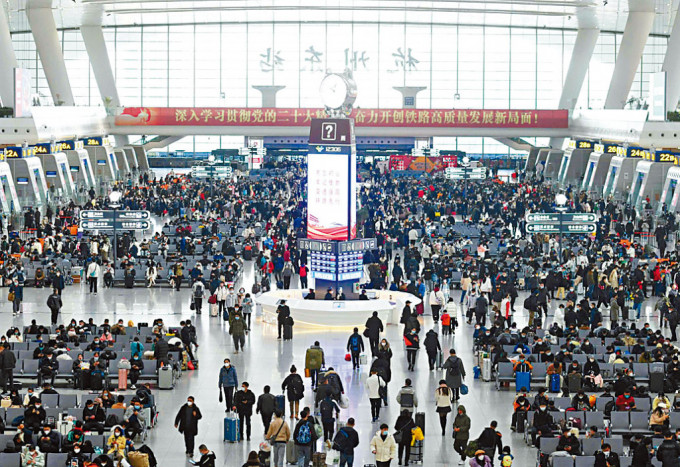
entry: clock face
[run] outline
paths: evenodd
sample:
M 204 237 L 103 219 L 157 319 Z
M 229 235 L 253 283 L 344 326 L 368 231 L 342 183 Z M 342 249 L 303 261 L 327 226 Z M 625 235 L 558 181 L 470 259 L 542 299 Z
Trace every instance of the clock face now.
M 348 89 L 346 81 L 340 76 L 336 74 L 330 74 L 324 78 L 320 86 L 320 91 L 322 100 L 325 106 L 334 109 L 338 109 L 342 107 L 347 97 Z

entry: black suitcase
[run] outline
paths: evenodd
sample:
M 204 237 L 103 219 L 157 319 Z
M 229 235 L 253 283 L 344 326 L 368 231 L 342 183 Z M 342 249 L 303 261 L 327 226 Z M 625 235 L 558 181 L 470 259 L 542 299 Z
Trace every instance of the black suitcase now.
M 620 306 L 621 316 L 622 320 L 629 320 L 629 307 L 625 305 L 621 307 Z
M 573 373 L 568 376 L 568 382 L 567 380 L 568 388 L 568 389 L 570 393 L 577 392 L 581 389 L 582 385 L 582 376 L 578 373 Z
M 516 426 L 515 428 L 517 433 L 524 433 L 527 417 L 527 412 L 523 411 L 518 411 L 520 412 L 517 412 L 516 422 Z
M 292 340 L 293 336 L 293 326 L 289 325 L 284 325 L 283 330 L 283 339 L 286 340 Z
M 415 422 L 416 426 L 420 427 L 422 431 L 423 435 L 425 435 L 425 413 L 423 412 L 417 412 L 415 415 Z
M 89 385 L 91 390 L 103 390 L 104 386 L 104 378 L 100 372 L 94 372 L 90 374 L 90 380 Z
M 125 288 L 133 288 L 134 286 L 134 277 L 130 274 L 129 274 L 125 276 L 124 280 L 124 284 Z
M 664 392 L 664 387 L 665 373 L 659 372 L 651 372 L 649 375 L 649 393 L 659 393 Z
M 252 249 L 244 249 L 243 252 L 243 259 L 247 261 L 253 260 L 252 259 Z
M 276 395 L 275 398 L 276 408 L 281 411 L 282 414 L 285 415 L 286 409 L 285 411 L 286 405 L 285 400 L 285 395 L 281 394 L 282 395 Z

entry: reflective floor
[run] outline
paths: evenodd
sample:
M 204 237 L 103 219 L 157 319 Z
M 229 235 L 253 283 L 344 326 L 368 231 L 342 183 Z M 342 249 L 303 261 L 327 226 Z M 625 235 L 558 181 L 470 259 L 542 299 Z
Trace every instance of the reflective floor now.
M 293 341 L 277 341 L 275 327 L 256 320 L 246 342 L 246 350 L 235 355 L 233 344 L 220 318 L 211 318 L 206 314 L 195 316 L 189 307 L 189 289 L 175 292 L 168 288 L 158 289 L 137 288 L 133 290 L 119 288 L 100 291 L 98 295 L 90 295 L 84 286 L 74 285 L 64 291 L 63 321 L 93 316 L 98 324 L 106 318 L 149 322 L 161 316 L 168 325 L 177 325 L 180 320 L 190 318 L 195 322 L 198 331 L 200 370 L 185 372 L 173 391 L 156 391 L 160 414 L 159 423 L 151 433 L 148 443 L 154 451 L 161 467 L 185 465 L 183 438 L 173 427 L 174 417 L 187 396 L 193 395 L 204 416 L 199 425 L 197 444 L 203 443 L 216 453 L 219 465 L 241 466 L 250 450 L 257 450 L 262 439 L 262 423 L 258 415 L 254 415 L 252 441 L 235 444 L 222 443 L 224 408 L 218 401 L 218 373 L 224 358 L 229 357 L 237 369 L 240 381 L 248 381 L 257 396 L 265 385 L 271 385 L 273 393 L 281 393 L 280 386 L 291 364 L 304 369 L 305 349 L 318 339 L 325 350 L 327 365 L 335 368 L 341 376 L 350 402 L 349 408 L 341 412 L 341 418 L 355 417 L 361 442 L 356 452 L 355 465 L 360 466 L 374 461 L 368 445 L 379 424 L 371 424 L 370 405 L 364 391 L 364 384 L 368 371 L 352 372 L 351 363 L 343 360 L 349 332 L 310 330 L 295 326 Z M 416 370 L 408 373 L 405 353 L 401 341 L 401 327 L 387 326 L 385 336 L 392 344 L 395 354 L 392 363 L 392 378 L 389 407 L 382 409 L 380 420 L 393 427 L 397 417 L 398 407 L 394 399 L 405 377 L 413 379 L 420 402 L 418 411 L 426 413 L 424 466 L 448 466 L 458 462 L 459 457 L 454 453 L 450 418 L 446 436 L 442 438 L 434 402 L 434 390 L 442 376 L 441 371 L 428 372 L 426 353 L 419 352 Z M 471 437 L 476 438 L 491 420 L 497 420 L 505 444 L 511 445 L 517 467 L 535 465 L 535 451 L 526 446 L 520 435 L 512 434 L 509 428 L 514 392 L 495 390 L 493 384 L 472 379 L 472 350 L 471 327 L 464 325 L 455 335 L 455 348 L 465 364 L 470 392 L 461 399 L 472 422 Z M 45 305 L 49 290 L 27 288 L 25 292 L 24 313 L 13 319 L 10 305 L 6 298 L 8 289 L 2 288 L 0 294 L 0 328 L 3 332 L 11 325 L 20 326 L 35 318 L 40 323 L 49 324 L 49 314 Z M 249 290 L 252 283 L 252 263 L 247 263 L 243 285 Z M 313 398 L 306 379 L 305 406 L 312 406 Z M 527 315 L 521 311 L 516 315 L 519 326 L 527 322 Z M 445 349 L 454 346 L 453 338 L 444 338 L 441 345 Z M 424 316 L 424 332 L 432 327 L 432 317 Z M 645 313 L 651 313 L 655 298 L 646 303 Z M 522 304 L 524 296 L 519 297 L 516 305 Z M 69 393 L 74 391 L 57 388 L 60 392 Z M 363 330 L 363 322 L 356 324 Z

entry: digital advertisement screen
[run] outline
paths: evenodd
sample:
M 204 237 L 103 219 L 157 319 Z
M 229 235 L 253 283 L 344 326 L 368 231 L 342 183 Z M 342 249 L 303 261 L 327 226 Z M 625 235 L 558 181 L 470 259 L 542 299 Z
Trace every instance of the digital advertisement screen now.
M 70 171 L 73 172 L 77 172 L 75 173 L 79 172 L 80 169 L 79 166 L 70 166 Z
M 47 178 L 53 178 L 57 176 L 57 172 L 55 171 L 46 171 L 45 174 Z
M 106 165 L 106 160 L 97 160 L 97 165 L 104 166 Z
M 352 236 L 348 236 L 348 227 L 350 219 L 355 220 L 356 216 L 356 182 L 351 181 L 352 175 L 356 173 L 355 163 L 351 165 L 355 168 L 350 171 L 349 158 L 356 158 L 349 154 L 309 153 L 308 158 L 308 237 L 312 239 L 333 240 L 345 240 L 356 237 L 356 222 L 352 223 Z M 352 204 L 348 213 L 349 191 L 353 188 Z
M 28 184 L 29 180 L 28 177 L 17 177 L 17 184 L 21 185 L 25 185 Z

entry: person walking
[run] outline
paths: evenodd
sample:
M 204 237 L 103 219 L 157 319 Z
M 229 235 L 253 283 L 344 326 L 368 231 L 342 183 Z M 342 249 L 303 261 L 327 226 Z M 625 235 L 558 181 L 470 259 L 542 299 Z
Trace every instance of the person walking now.
M 497 422 L 493 420 L 488 427 L 484 429 L 478 439 L 479 446 L 490 459 L 491 466 L 493 466 L 496 448 L 500 452 L 503 446 L 502 441 L 502 435 L 496 430 L 497 426 Z
M 480 449 L 475 452 L 474 457 L 470 459 L 469 463 L 470 467 L 492 467 L 493 465 L 491 457 L 485 454 L 485 450 Z
M 23 292 L 24 287 L 22 283 L 15 277 L 12 282 L 9 288 L 9 293 L 8 298 L 12 302 L 13 316 L 16 316 L 17 314 L 22 312 Z
M 366 321 L 365 325 L 366 329 L 364 333 L 369 340 L 369 347 L 370 347 L 372 356 L 376 356 L 379 344 L 380 338 L 380 333 L 384 331 L 384 327 L 382 321 L 378 316 L 378 312 L 374 311 L 371 317 Z
M 198 422 L 202 417 L 200 409 L 194 405 L 195 401 L 193 396 L 189 396 L 186 403 L 180 408 L 176 416 L 174 424 L 175 428 L 184 435 L 186 454 L 189 458 L 194 456 L 194 442 L 198 432 Z
M 258 397 L 256 407 L 256 413 L 261 415 L 265 433 L 267 433 L 271 423 L 273 413 L 274 414 L 276 407 L 276 397 L 270 393 L 271 386 L 267 385 L 263 387 L 265 392 Z
M 325 358 L 323 350 L 320 346 L 319 341 L 315 341 L 313 345 L 306 351 L 305 360 L 305 368 L 309 370 L 311 381 L 311 386 L 313 389 L 317 387 L 318 381 L 318 377 L 320 369 L 325 366 Z
M 664 440 L 659 446 L 656 451 L 656 459 L 660 462 L 662 467 L 676 467 L 680 466 L 680 443 L 674 439 L 673 435 L 670 430 L 666 429 L 663 433 Z
M 202 314 L 202 305 L 205 292 L 205 285 L 202 279 L 202 273 L 197 280 L 193 283 L 192 288 L 192 298 L 196 314 Z
M 429 301 L 432 313 L 433 322 L 438 324 L 441 307 L 445 304 L 445 299 L 443 293 L 438 286 L 435 286 L 433 290 L 429 293 Z
M 239 415 L 239 428 L 240 434 L 239 439 L 244 440 L 244 425 L 246 425 L 246 439 L 250 442 L 251 434 L 251 424 L 252 410 L 256 400 L 253 392 L 249 390 L 249 383 L 244 381 L 241 386 L 243 388 L 234 395 L 234 405 L 233 410 Z
M 356 326 L 348 340 L 346 348 L 351 355 L 353 370 L 356 370 L 360 368 L 360 354 L 365 350 L 363 339 L 359 332 Z
M 245 321 L 242 316 L 240 312 L 236 311 L 232 313 L 231 312 L 229 322 L 230 324 L 229 329 L 229 333 L 231 334 L 234 344 L 235 349 L 235 353 L 239 353 L 239 345 L 242 352 L 244 349 L 245 341 L 246 325 Z
M 305 407 L 300 414 L 300 419 L 295 428 L 293 436 L 294 442 L 297 449 L 298 463 L 298 467 L 308 467 L 312 453 L 312 448 L 318 439 L 312 422 L 309 418 L 309 411 Z
M 287 391 L 287 395 L 290 407 L 290 417 L 293 418 L 299 419 L 299 407 L 300 401 L 304 396 L 304 383 L 297 371 L 296 367 L 293 364 L 290 369 L 290 373 L 284 380 L 282 384 L 282 391 Z
M 233 405 L 233 397 L 234 389 L 238 384 L 238 378 L 236 369 L 230 364 L 230 359 L 226 358 L 223 366 L 220 370 L 218 384 L 220 391 L 224 391 L 224 396 L 226 407 L 225 412 L 231 412 Z
M 430 371 L 433 371 L 437 362 L 437 357 L 442 351 L 440 343 L 438 338 L 438 334 L 433 328 L 426 333 L 426 337 L 424 342 L 424 346 L 428 357 L 428 362 Z
M 446 383 L 453 391 L 454 401 L 458 401 L 460 398 L 460 388 L 466 375 L 463 362 L 460 358 L 457 357 L 455 349 L 450 349 L 448 359 L 444 363 L 443 368 L 446 372 Z
M 381 400 L 381 388 L 386 388 L 386 383 L 379 375 L 377 369 L 371 369 L 370 374 L 365 383 L 371 407 L 372 422 L 376 422 L 378 419 L 380 414 Z
M 389 434 L 389 426 L 384 423 L 380 425 L 380 430 L 375 434 L 370 443 L 372 453 L 375 457 L 376 467 L 390 467 L 391 460 L 395 458 L 397 454 L 397 445 L 395 441 L 394 436 Z
M 400 390 L 396 397 L 397 403 L 400 404 L 400 411 L 407 410 L 412 413 L 418 405 L 418 400 L 417 395 L 414 388 L 413 388 L 411 379 L 407 378 L 405 381 L 405 384 Z
M 359 438 L 358 434 L 354 428 L 355 424 L 355 419 L 350 417 L 347 421 L 346 426 L 340 428 L 335 436 L 332 447 L 340 452 L 339 467 L 353 467 L 354 455 L 354 450 L 359 444 Z
M 462 405 L 457 406 L 457 414 L 454 420 L 453 427 L 454 450 L 459 454 L 461 458 L 458 463 L 458 465 L 464 465 L 466 457 L 466 450 L 469 438 L 469 432 L 471 424 L 471 421 L 469 417 L 466 413 L 466 408 Z
M 59 312 L 63 305 L 61 298 L 56 289 L 53 289 L 52 293 L 48 298 L 46 303 L 51 312 L 51 324 L 56 326 Z
M 413 328 L 408 334 L 404 335 L 404 340 L 406 347 L 407 353 L 408 371 L 414 371 L 415 364 L 416 362 L 417 352 L 420 346 L 419 337 L 415 328 Z
M 97 295 L 98 280 L 101 272 L 100 267 L 97 261 L 93 260 L 90 263 L 87 268 L 86 275 L 89 286 L 89 293 L 92 294 Z
M 0 348 L 2 348 L 2 352 L 0 354 L 0 368 L 2 372 L 3 396 L 10 393 L 14 387 L 13 372 L 17 362 L 16 356 L 11 349 L 9 342 L 5 342 Z
M 398 445 L 398 465 L 407 465 L 409 464 L 412 436 L 412 431 L 416 426 L 410 411 L 406 409 L 402 411 L 395 424 L 395 436 L 397 437 Z
M 291 436 L 290 428 L 285 420 L 282 412 L 277 409 L 274 413 L 274 419 L 271 423 L 265 435 L 265 439 L 269 441 L 272 446 L 272 467 L 284 467 L 286 458 L 286 445 Z
M 333 438 L 335 422 L 335 418 L 339 416 L 340 409 L 336 402 L 331 399 L 331 395 L 327 393 L 325 397 L 321 402 L 319 407 L 324 436 L 324 441 L 332 440 Z
M 442 436 L 445 436 L 446 426 L 448 413 L 451 413 L 451 405 L 453 401 L 453 392 L 446 384 L 446 380 L 440 380 L 439 385 L 435 391 L 435 398 L 436 410 L 439 416 L 441 429 L 442 429 Z

